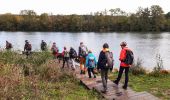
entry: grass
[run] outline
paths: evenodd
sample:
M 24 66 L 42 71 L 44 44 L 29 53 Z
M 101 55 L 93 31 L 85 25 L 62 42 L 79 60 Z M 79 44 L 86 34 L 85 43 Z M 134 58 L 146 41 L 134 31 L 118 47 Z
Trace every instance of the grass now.
M 2 51 L 4 52 L 0 52 L 0 99 L 15 100 L 15 99 L 32 100 L 46 100 L 50 99 L 55 100 L 74 100 L 78 99 L 83 100 L 97 100 L 102 98 L 96 93 L 96 92 L 88 90 L 83 86 L 82 86 L 78 80 L 74 78 L 74 74 L 69 69 L 63 70 L 61 70 L 59 64 L 53 60 L 52 61 L 52 56 L 49 52 L 35 53 L 31 55 L 27 60 L 24 55 L 20 55 L 14 52 L 6 52 Z
M 160 75 L 159 77 L 155 77 L 148 74 L 136 75 L 134 75 L 130 73 L 129 76 L 129 87 L 130 87 L 135 91 L 139 92 L 146 91 L 158 97 L 163 100 L 170 100 L 170 74 L 164 75 Z M 117 76 L 118 73 L 114 73 L 113 75 L 113 73 L 109 75 L 111 80 L 115 80 Z M 124 80 L 124 75 L 121 80 L 123 84 Z

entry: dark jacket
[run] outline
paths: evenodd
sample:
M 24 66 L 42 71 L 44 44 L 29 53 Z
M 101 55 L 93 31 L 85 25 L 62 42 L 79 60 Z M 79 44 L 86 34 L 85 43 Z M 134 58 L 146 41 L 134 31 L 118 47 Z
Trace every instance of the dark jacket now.
M 75 49 L 71 48 L 69 54 L 71 59 L 74 58 L 78 57 L 77 56 L 77 51 L 76 53 Z
M 105 55 L 105 52 L 110 50 L 108 49 L 103 49 L 100 53 L 97 65 L 97 69 L 105 69 L 106 67 L 107 59 Z

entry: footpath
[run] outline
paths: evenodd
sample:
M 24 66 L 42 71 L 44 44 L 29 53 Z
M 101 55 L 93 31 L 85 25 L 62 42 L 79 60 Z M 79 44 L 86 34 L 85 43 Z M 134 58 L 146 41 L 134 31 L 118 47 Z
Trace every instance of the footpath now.
M 99 76 L 98 76 L 95 78 L 88 78 L 88 75 L 87 74 L 83 75 L 80 74 L 80 71 L 79 66 L 80 65 L 76 64 L 76 68 L 75 72 L 76 78 L 80 80 L 80 82 L 84 85 L 89 89 L 91 90 L 93 89 L 99 93 L 101 95 L 107 100 L 160 100 L 160 99 L 147 92 L 136 92 L 131 89 L 130 90 L 129 86 L 127 90 L 122 89 L 122 84 L 119 84 L 118 86 L 115 84 L 110 80 L 108 80 L 108 92 L 104 94 L 104 93 L 101 92 L 102 88 L 103 89 L 101 77 Z

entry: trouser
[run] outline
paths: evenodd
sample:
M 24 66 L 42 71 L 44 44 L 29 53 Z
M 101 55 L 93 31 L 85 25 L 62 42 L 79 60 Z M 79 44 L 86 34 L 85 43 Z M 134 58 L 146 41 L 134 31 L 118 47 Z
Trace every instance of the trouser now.
M 64 68 L 65 64 L 66 63 L 67 63 L 67 67 L 69 67 L 69 59 L 70 58 L 67 57 L 63 58 L 63 67 L 61 68 Z
M 101 69 L 101 76 L 103 85 L 105 92 L 107 90 L 107 86 L 108 74 L 108 70 L 110 69 L 105 68 L 107 69 Z
M 129 76 L 128 78 L 129 67 L 124 67 L 120 66 L 118 77 L 117 77 L 116 81 L 118 84 L 122 76 L 124 69 L 125 71 L 125 81 L 124 86 L 127 87 L 128 85 Z
M 75 68 L 75 63 L 74 58 L 71 58 L 71 64 L 73 65 L 71 65 L 74 70 Z
M 29 58 L 27 57 L 31 54 L 31 50 L 26 50 L 26 53 L 25 51 L 27 58 Z
M 57 58 L 60 64 L 60 60 L 61 61 L 63 57 L 61 53 L 58 53 L 57 56 Z
M 88 74 L 90 79 L 91 77 L 91 72 L 95 78 L 94 68 L 88 68 Z
M 87 71 L 86 70 L 85 64 L 86 60 L 84 57 L 80 57 L 80 68 L 81 72 L 83 71 Z

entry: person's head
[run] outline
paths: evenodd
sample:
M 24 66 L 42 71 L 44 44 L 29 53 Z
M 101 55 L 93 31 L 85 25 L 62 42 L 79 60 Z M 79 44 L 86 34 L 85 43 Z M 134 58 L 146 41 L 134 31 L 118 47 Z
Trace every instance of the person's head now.
M 89 50 L 88 53 L 92 53 L 92 50 Z
M 106 43 L 105 42 L 103 46 L 104 50 L 105 48 L 109 48 L 109 45 Z
M 44 40 L 41 41 L 44 42 Z
M 53 45 L 56 45 L 55 41 L 54 43 L 53 41 Z
M 27 41 L 29 40 L 25 40 L 25 43 L 29 42 Z
M 123 41 L 123 43 L 122 41 L 120 45 L 122 49 L 127 46 L 127 43 Z
M 80 45 L 83 45 L 83 42 L 80 42 Z
M 7 40 L 6 43 L 9 43 Z
M 65 50 L 68 48 L 64 47 L 64 51 Z

